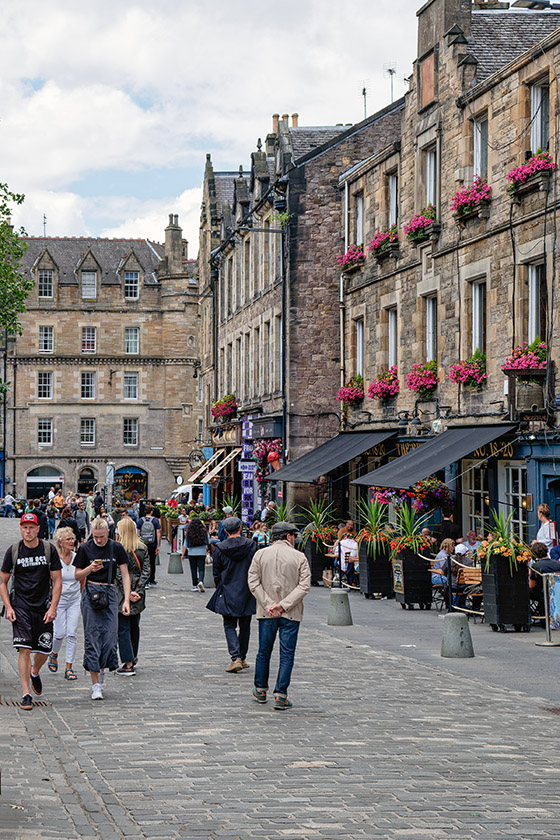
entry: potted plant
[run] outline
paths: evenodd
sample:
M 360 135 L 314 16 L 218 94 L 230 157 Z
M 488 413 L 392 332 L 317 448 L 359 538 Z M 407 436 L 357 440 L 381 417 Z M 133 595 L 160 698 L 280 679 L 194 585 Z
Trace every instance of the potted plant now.
M 392 578 L 392 569 L 389 553 L 389 539 L 386 532 L 388 521 L 388 511 L 386 505 L 374 498 L 369 501 L 362 499 L 358 504 L 358 513 L 362 526 L 357 535 L 357 541 L 359 545 L 360 588 L 367 600 L 374 596 L 374 592 L 388 597 L 393 593 Z
M 418 213 L 414 215 L 410 222 L 404 226 L 404 232 L 409 242 L 415 244 L 419 244 L 426 241 L 431 235 L 439 233 L 439 225 L 436 224 L 436 211 L 434 205 L 430 204 Z
M 431 475 L 415 484 L 412 489 L 414 494 L 413 507 L 416 513 L 430 512 L 442 508 L 451 508 L 452 504 L 451 495 L 448 486 L 443 482 Z
M 328 503 L 326 499 L 322 499 L 317 502 L 310 500 L 309 507 L 303 509 L 303 514 L 307 520 L 307 524 L 302 531 L 300 537 L 300 542 L 309 562 L 311 570 L 311 582 L 313 586 L 318 586 L 323 577 L 323 571 L 327 565 L 332 566 L 332 563 L 326 564 L 325 555 L 334 544 L 337 537 L 337 530 L 334 525 L 332 512 L 335 503 Z
M 491 532 L 478 549 L 477 555 L 482 567 L 483 605 L 485 622 L 491 626 L 493 631 L 506 631 L 506 625 L 513 625 L 516 632 L 523 631 L 528 632 L 530 628 L 530 613 L 527 559 L 529 555 L 526 544 L 511 534 L 511 523 L 513 512 L 506 517 L 502 512 L 493 511 L 493 523 Z
M 338 265 L 346 272 L 353 270 L 363 265 L 365 257 L 362 245 L 350 245 L 345 253 L 338 255 L 337 260 Z
M 392 256 L 397 257 L 399 250 L 399 238 L 397 225 L 393 224 L 376 233 L 368 248 L 368 252 L 372 252 L 379 263 L 387 257 Z
M 492 189 L 488 184 L 486 179 L 476 176 L 471 187 L 464 187 L 456 192 L 452 204 L 452 209 L 454 217 L 459 224 L 476 215 L 480 218 L 488 218 Z
M 390 539 L 391 558 L 393 569 L 393 585 L 396 600 L 405 608 L 413 609 L 414 604 L 418 603 L 421 609 L 431 609 L 432 585 L 428 559 L 420 554 L 430 549 L 430 541 L 420 533 L 430 519 L 428 515 L 417 516 L 416 512 L 406 503 L 395 509 L 395 523 L 393 532 L 389 533 Z
M 433 392 L 437 387 L 439 380 L 437 372 L 437 365 L 435 361 L 414 364 L 409 374 L 407 374 L 406 383 L 409 390 L 419 392 L 421 399 L 429 399 L 433 396 Z
M 464 385 L 471 390 L 480 392 L 487 378 L 486 367 L 486 355 L 477 348 L 473 355 L 450 366 L 448 373 L 448 378 L 455 383 Z
M 344 386 L 339 388 L 337 396 L 337 400 L 341 402 L 343 410 L 349 407 L 356 407 L 364 400 L 364 383 L 363 378 L 359 373 L 357 375 L 348 380 Z
M 544 408 L 543 384 L 547 374 L 548 346 L 537 336 L 530 345 L 526 342 L 516 348 L 511 356 L 507 358 L 502 366 L 503 372 L 515 381 L 517 401 L 517 407 L 522 410 L 531 410 L 536 404 L 537 408 Z
M 379 399 L 384 404 L 392 397 L 398 395 L 400 388 L 400 384 L 397 371 L 397 366 L 395 365 L 379 375 L 371 383 L 368 389 L 368 397 L 372 399 Z
M 543 151 L 539 149 L 535 154 L 530 157 L 528 161 L 513 169 L 508 173 L 507 178 L 510 183 L 508 191 L 514 199 L 519 200 L 523 194 L 537 190 L 546 190 L 551 172 L 556 169 L 556 165 L 548 151 Z
M 238 406 L 235 394 L 227 394 L 213 403 L 211 410 L 212 416 L 217 420 L 230 419 L 236 416 L 237 412 Z

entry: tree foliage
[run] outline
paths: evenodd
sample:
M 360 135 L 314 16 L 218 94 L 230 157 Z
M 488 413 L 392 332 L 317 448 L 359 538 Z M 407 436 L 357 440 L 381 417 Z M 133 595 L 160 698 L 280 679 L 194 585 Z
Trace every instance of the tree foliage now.
M 27 297 L 34 285 L 33 277 L 23 275 L 21 263 L 27 247 L 23 237 L 27 234 L 23 228 L 16 230 L 11 223 L 11 209 L 13 205 L 21 205 L 24 200 L 24 195 L 11 192 L 6 184 L 0 182 L 0 328 L 7 331 L 9 335 L 21 335 L 22 329 L 19 315 L 25 311 Z

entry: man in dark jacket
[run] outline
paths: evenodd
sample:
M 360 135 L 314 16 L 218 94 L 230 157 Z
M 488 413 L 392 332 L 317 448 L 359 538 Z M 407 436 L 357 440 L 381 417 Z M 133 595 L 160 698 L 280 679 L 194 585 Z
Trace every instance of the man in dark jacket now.
M 37 498 L 34 502 L 34 512 L 38 522 L 39 526 L 39 531 L 38 538 L 44 540 L 48 540 L 49 536 L 49 529 L 47 517 L 41 508 L 41 501 Z
M 231 674 L 250 667 L 246 659 L 249 644 L 251 616 L 256 613 L 256 602 L 248 587 L 248 571 L 254 554 L 258 547 L 255 541 L 241 536 L 242 524 L 238 517 L 231 516 L 222 521 L 223 527 L 227 538 L 215 546 L 213 557 L 213 573 L 216 589 L 207 606 L 208 609 L 222 615 L 225 634 L 231 661 L 225 670 Z

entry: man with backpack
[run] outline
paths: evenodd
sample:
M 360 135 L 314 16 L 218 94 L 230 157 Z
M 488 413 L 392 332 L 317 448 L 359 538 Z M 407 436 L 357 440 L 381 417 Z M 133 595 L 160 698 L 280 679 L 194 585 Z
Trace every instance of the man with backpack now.
M 42 682 L 38 673 L 52 651 L 53 641 L 53 624 L 62 590 L 62 566 L 56 549 L 49 542 L 38 539 L 39 524 L 34 513 L 26 513 L 21 517 L 20 528 L 22 540 L 7 549 L 0 569 L 0 596 L 4 605 L 7 619 L 13 623 L 13 646 L 19 651 L 18 664 L 23 696 L 20 706 L 22 710 L 32 710 L 33 704 L 30 687 L 36 695 L 42 695 Z M 10 596 L 7 585 L 13 573 L 13 588 Z
M 145 514 L 137 523 L 137 532 L 139 537 L 146 545 L 148 550 L 150 561 L 150 578 L 145 588 L 157 585 L 155 578 L 156 556 L 160 552 L 161 534 L 161 525 L 159 519 L 153 516 L 153 512 L 154 508 L 150 505 L 146 505 Z

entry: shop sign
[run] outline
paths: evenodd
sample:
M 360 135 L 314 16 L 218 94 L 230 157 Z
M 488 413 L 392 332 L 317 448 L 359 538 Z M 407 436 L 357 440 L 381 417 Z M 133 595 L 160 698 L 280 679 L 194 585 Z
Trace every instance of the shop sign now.
M 422 446 L 425 441 L 423 438 L 422 440 L 412 441 L 397 441 L 396 446 L 397 452 L 399 456 L 405 455 L 405 454 Z
M 393 586 L 395 593 L 398 593 L 404 595 L 404 581 L 403 562 L 400 560 L 393 560 Z
M 365 457 L 383 457 L 386 453 L 386 448 L 384 443 L 381 443 L 364 452 Z
M 252 426 L 252 439 L 272 439 L 282 437 L 282 422 L 281 418 L 271 418 L 273 419 L 259 420 L 254 420 Z
M 494 457 L 505 459 L 510 459 L 514 457 L 514 450 L 513 443 L 502 440 L 495 440 L 473 451 L 473 457 L 483 459 Z
M 256 472 L 257 466 L 256 462 L 253 460 L 245 460 L 239 459 L 238 464 L 238 470 L 243 473 L 252 475 Z

